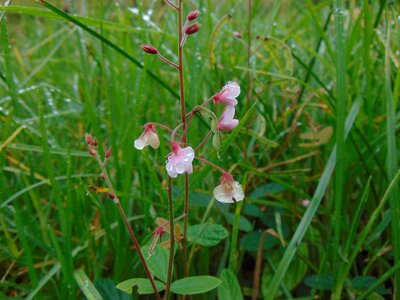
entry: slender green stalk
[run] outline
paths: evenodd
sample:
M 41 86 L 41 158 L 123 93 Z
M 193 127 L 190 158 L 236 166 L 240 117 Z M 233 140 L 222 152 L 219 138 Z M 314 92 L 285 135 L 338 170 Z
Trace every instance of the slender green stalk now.
M 342 210 L 343 196 L 346 171 L 345 140 L 345 125 L 346 103 L 347 96 L 346 85 L 346 51 L 345 47 L 346 43 L 346 39 L 344 31 L 344 5 L 342 0 L 334 0 L 334 11 L 336 35 L 336 45 L 337 49 L 336 66 L 336 81 L 337 98 L 336 125 L 336 143 L 337 147 L 336 162 L 335 191 L 333 224 L 334 228 L 333 249 L 333 261 L 334 287 L 339 280 L 337 271 L 339 266 L 340 242 L 340 237 L 342 230 L 342 216 L 344 213 Z M 333 294 L 332 299 L 339 299 L 340 295 Z
M 385 61 L 385 88 L 386 110 L 387 117 L 386 122 L 387 153 L 387 175 L 389 181 L 393 179 L 398 169 L 396 138 L 396 131 L 395 127 L 396 123 L 395 116 L 396 109 L 395 104 L 396 102 L 392 94 L 390 57 L 389 56 L 391 44 L 390 39 L 391 33 L 390 26 L 390 17 L 387 13 L 387 20 L 386 24 L 387 28 L 386 38 Z M 397 265 L 400 261 L 400 196 L 399 187 L 395 186 L 393 192 L 390 197 L 390 206 L 392 218 L 392 231 L 391 235 L 393 247 L 394 261 Z M 400 299 L 400 275 L 397 271 L 394 278 L 394 299 Z
M 173 265 L 174 259 L 175 246 L 174 225 L 174 214 L 172 198 L 172 181 L 171 177 L 168 176 L 168 185 L 167 189 L 168 193 L 169 217 L 170 235 L 170 248 L 168 264 L 166 287 L 165 291 L 166 299 L 169 300 L 170 298 L 170 290 L 172 278 Z

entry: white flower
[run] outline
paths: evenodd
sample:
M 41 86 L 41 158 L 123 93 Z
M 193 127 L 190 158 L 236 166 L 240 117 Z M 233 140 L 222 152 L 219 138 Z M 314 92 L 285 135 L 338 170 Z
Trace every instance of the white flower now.
M 152 148 L 156 149 L 159 147 L 160 143 L 159 138 L 154 128 L 154 124 L 146 124 L 144 127 L 146 128 L 140 137 L 134 141 L 134 146 L 136 149 L 141 150 L 149 144 Z
M 175 178 L 180 174 L 186 173 L 191 174 L 193 171 L 192 162 L 195 155 L 194 151 L 192 147 L 181 148 L 178 142 L 174 141 L 172 143 L 172 153 L 168 156 L 166 165 L 166 169 L 170 177 Z
M 228 173 L 224 173 L 221 178 L 220 180 L 220 184 L 216 187 L 215 188 L 213 193 L 216 200 L 222 203 L 235 203 L 243 200 L 245 196 L 242 189 L 241 185 L 236 181 L 234 181 L 233 176 Z
M 215 102 L 219 102 L 223 104 L 231 106 L 235 106 L 238 103 L 236 99 L 239 96 L 240 92 L 240 87 L 237 82 L 229 81 L 222 89 L 220 92 L 215 95 L 214 96 L 214 100 Z
M 226 106 L 226 108 L 222 115 L 220 120 L 219 120 L 217 125 L 219 130 L 222 131 L 229 131 L 236 127 L 237 126 L 239 122 L 238 119 L 234 119 L 235 111 L 235 107 L 233 106 Z

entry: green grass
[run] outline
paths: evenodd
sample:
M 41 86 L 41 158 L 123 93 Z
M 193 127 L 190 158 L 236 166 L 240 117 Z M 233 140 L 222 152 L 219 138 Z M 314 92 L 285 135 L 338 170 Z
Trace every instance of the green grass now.
M 215 246 L 207 247 L 189 242 L 190 275 L 218 275 L 227 268 L 236 276 L 245 297 L 251 299 L 258 246 L 263 231 L 272 228 L 280 237 L 267 236 L 263 247 L 259 296 L 263 299 L 292 299 L 317 296 L 322 299 L 363 299 L 399 297 L 400 282 L 398 274 L 400 253 L 399 171 L 398 162 L 400 117 L 399 4 L 395 1 L 267 1 L 253 0 L 250 15 L 248 1 L 203 1 L 184 1 L 186 13 L 198 6 L 202 12 L 198 20 L 202 26 L 200 32 L 187 40 L 184 51 L 186 103 L 189 110 L 220 90 L 227 80 L 237 80 L 242 89 L 236 112 L 241 124 L 230 133 L 222 133 L 220 158 L 209 142 L 202 149 L 204 157 L 230 171 L 245 188 L 246 199 L 238 205 L 220 205 L 211 194 L 221 175 L 209 167 L 196 163 L 190 179 L 190 225 L 214 223 L 225 226 L 230 235 Z M 137 10 L 132 10 L 132 1 L 71 1 L 70 16 L 63 12 L 64 1 L 51 1 L 51 5 L 16 0 L 0 8 L 0 295 L 31 299 L 78 299 L 100 295 L 115 300 L 118 292 L 108 287 L 130 278 L 146 276 L 138 257 L 132 250 L 129 236 L 117 210 L 106 194 L 90 191 L 89 185 L 101 186 L 98 165 L 86 151 L 84 133 L 89 132 L 99 138 L 101 155 L 110 145 L 114 149 L 108 167 L 115 189 L 120 193 L 121 203 L 142 246 L 151 243 L 156 217 L 169 218 L 165 158 L 169 151 L 169 134 L 160 130 L 161 148 L 136 151 L 132 143 L 141 133 L 143 124 L 152 120 L 175 128 L 180 118 L 180 104 L 178 98 L 178 77 L 174 69 L 140 50 L 140 43 L 154 44 L 168 60 L 176 61 L 176 14 L 161 1 L 137 1 Z M 188 132 L 188 142 L 195 147 L 209 131 L 208 124 L 196 116 Z M 174 216 L 180 216 L 183 211 L 183 177 L 173 182 Z M 178 250 L 175 255 L 174 280 L 184 277 L 182 252 Z M 215 299 L 221 291 L 214 290 L 192 299 Z M 248 54 L 247 27 L 251 24 L 251 58 Z M 317 134 L 332 126 L 332 135 L 322 137 Z M 310 132 L 326 140 L 321 145 L 316 138 L 306 139 Z M 235 38 L 233 31 L 241 32 L 243 39 Z M 307 208 L 301 204 L 304 199 L 311 200 Z

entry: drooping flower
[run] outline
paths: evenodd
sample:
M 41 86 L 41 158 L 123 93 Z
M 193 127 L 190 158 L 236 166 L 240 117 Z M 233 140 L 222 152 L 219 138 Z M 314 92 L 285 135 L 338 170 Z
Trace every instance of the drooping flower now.
M 214 96 L 214 100 L 215 102 L 219 102 L 223 104 L 231 106 L 235 106 L 237 104 L 237 100 L 235 98 L 239 97 L 240 91 L 240 87 L 237 82 L 229 81 L 222 89 L 220 92 L 215 95 Z
M 213 193 L 216 200 L 222 203 L 235 203 L 243 200 L 245 196 L 242 189 L 241 185 L 236 181 L 235 182 L 232 176 L 232 175 L 228 173 L 224 173 L 221 178 L 218 186 L 216 187 L 215 188 Z
M 179 143 L 173 140 L 172 145 L 172 153 L 168 156 L 166 165 L 166 169 L 170 177 L 175 178 L 180 174 L 186 173 L 191 174 L 193 170 L 192 163 L 195 155 L 194 151 L 192 147 L 181 148 Z
M 139 150 L 141 150 L 149 144 L 152 148 L 156 149 L 159 147 L 160 143 L 159 138 L 156 132 L 153 124 L 146 124 L 144 127 L 144 131 L 139 138 L 134 141 L 134 147 Z
M 238 124 L 238 120 L 236 119 L 234 119 L 235 111 L 235 107 L 233 106 L 226 106 L 225 110 L 222 115 L 221 118 L 218 122 L 218 129 L 221 131 L 227 131 L 231 130 L 237 126 Z

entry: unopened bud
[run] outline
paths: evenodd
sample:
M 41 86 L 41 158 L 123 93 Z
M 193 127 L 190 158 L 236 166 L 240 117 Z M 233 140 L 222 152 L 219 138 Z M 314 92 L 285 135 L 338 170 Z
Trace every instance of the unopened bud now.
M 107 159 L 111 156 L 112 152 L 112 148 L 111 147 L 106 151 L 105 156 Z
M 186 34 L 189 35 L 197 33 L 200 29 L 200 27 L 199 23 L 195 23 L 191 25 L 186 28 L 185 31 Z
M 200 12 L 197 8 L 196 10 L 192 11 L 188 14 L 187 19 L 189 21 L 193 21 L 193 20 L 197 19 L 198 15 L 199 17 Z
M 89 154 L 95 157 L 96 155 L 97 157 L 97 151 L 95 149 L 91 148 L 88 149 Z
M 155 55 L 158 54 L 158 50 L 154 47 L 150 45 L 146 44 L 143 44 L 140 46 L 143 51 L 147 53 Z
M 100 176 L 103 180 L 105 180 L 105 176 L 104 173 L 101 173 Z
M 89 145 L 91 145 L 93 139 L 91 135 L 88 133 L 86 133 L 85 136 L 85 142 Z
M 114 200 L 115 198 L 115 196 L 111 191 L 108 195 L 111 200 Z
M 234 31 L 233 34 L 236 38 L 241 39 L 242 39 L 242 34 L 240 32 Z

